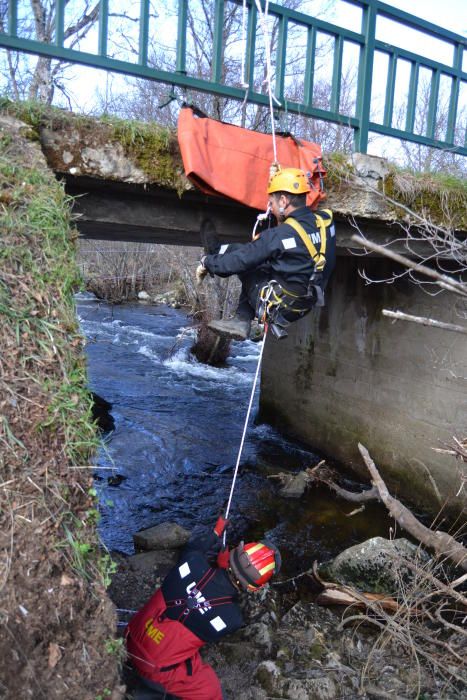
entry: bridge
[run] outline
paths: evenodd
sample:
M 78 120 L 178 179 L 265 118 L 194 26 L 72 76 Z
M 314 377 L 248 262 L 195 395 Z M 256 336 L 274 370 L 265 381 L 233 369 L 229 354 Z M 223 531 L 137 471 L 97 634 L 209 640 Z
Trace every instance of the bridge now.
M 449 444 L 453 436 L 463 430 L 467 368 L 464 336 L 460 334 L 407 323 L 397 326 L 381 314 L 385 308 L 459 324 L 459 306 L 448 293 L 432 297 L 403 277 L 392 284 L 367 284 L 360 273 L 378 281 L 403 272 L 397 264 L 377 257 L 359 257 L 349 254 L 349 237 L 357 223 L 371 239 L 386 242 L 401 230 L 393 227 L 399 212 L 381 207 L 381 197 L 375 192 L 385 164 L 381 159 L 354 154 L 357 179 L 356 187 L 330 188 L 328 204 L 337 211 L 338 263 L 327 293 L 328 304 L 293 325 L 285 341 L 268 340 L 264 353 L 260 401 L 261 415 L 273 424 L 367 476 L 356 446 L 359 441 L 368 447 L 389 486 L 423 508 L 436 512 L 446 499 L 448 512 L 457 512 L 466 502 L 459 484 L 459 469 L 455 459 L 432 449 Z M 181 178 L 169 188 L 149 179 L 115 142 L 104 141 L 96 120 L 90 125 L 77 117 L 59 115 L 54 129 L 44 126 L 40 131 L 41 150 L 59 177 L 65 179 L 68 192 L 79 196 L 74 204 L 81 235 L 89 238 L 149 241 L 199 245 L 199 226 L 206 213 L 215 220 L 220 234 L 227 239 L 247 240 L 256 212 L 233 202 L 200 195 Z M 174 172 L 178 169 L 175 153 Z
M 336 123 L 351 128 L 354 134 L 354 151 L 366 153 L 370 134 L 383 135 L 467 155 L 465 113 L 462 98 L 467 80 L 467 73 L 463 70 L 466 41 L 464 37 L 376 0 L 345 0 L 360 12 L 360 31 L 353 31 L 274 3 L 268 3 L 266 19 L 264 0 L 245 0 L 244 9 L 240 0 L 215 0 L 215 15 L 209 21 L 194 0 L 155 1 L 151 10 L 150 0 L 140 0 L 139 10 L 131 19 L 131 32 L 125 24 L 125 48 L 115 48 L 119 27 L 128 17 L 116 20 L 108 0 L 99 0 L 92 11 L 82 19 L 98 28 L 84 40 L 70 41 L 70 7 L 67 0 L 54 0 L 51 16 L 36 17 L 18 0 L 9 0 L 7 13 L 0 27 L 0 47 L 84 65 L 164 83 L 181 90 L 184 96 L 205 92 L 230 100 L 266 107 L 273 104 L 276 115 L 293 114 Z M 422 44 L 425 39 L 435 39 L 447 57 L 434 59 L 379 39 L 377 34 L 384 22 L 392 24 L 394 37 L 405 28 L 413 29 L 413 45 Z M 350 108 L 343 105 L 343 75 L 348 56 L 357 74 L 355 96 Z M 192 51 L 196 24 L 204 24 L 203 65 L 194 62 Z M 428 108 L 420 129 L 418 114 L 422 76 L 429 78 Z M 329 99 L 326 104 L 319 100 L 315 90 L 320 72 L 329 72 Z M 385 85 L 379 120 L 371 114 L 381 85 Z M 438 111 L 441 100 L 447 104 L 446 119 L 440 124 Z M 405 103 L 405 116 L 396 118 L 396 106 L 402 99 Z M 408 69 L 408 82 L 402 94 L 399 75 Z M 260 35 L 273 50 L 261 48 Z M 294 81 L 291 68 L 303 78 Z M 264 85 L 264 70 L 267 74 L 269 92 Z M 163 59 L 154 57 L 157 50 L 164 53 Z M 323 49 L 328 56 L 323 64 Z M 30 25 L 37 27 L 31 35 Z

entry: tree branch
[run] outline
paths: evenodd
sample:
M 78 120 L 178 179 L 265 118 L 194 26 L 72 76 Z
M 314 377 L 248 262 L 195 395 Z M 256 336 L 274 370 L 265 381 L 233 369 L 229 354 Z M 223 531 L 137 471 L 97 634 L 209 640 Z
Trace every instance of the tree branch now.
M 374 251 L 397 262 L 406 267 L 417 271 L 433 279 L 441 287 L 462 296 L 467 297 L 467 286 L 464 284 L 446 275 L 443 275 L 428 267 L 419 263 L 410 260 L 404 256 L 394 252 L 383 246 L 377 244 L 361 236 L 354 234 L 350 239 L 359 245 Z
M 384 308 L 381 313 L 385 316 L 399 320 L 414 322 L 426 326 L 434 327 L 457 332 L 467 334 L 467 327 L 449 323 L 447 323 L 424 317 L 415 316 L 399 311 L 392 311 Z
M 449 534 L 441 531 L 433 531 L 425 526 L 399 501 L 391 496 L 366 448 L 359 443 L 358 448 L 370 473 L 372 481 L 378 492 L 380 498 L 387 508 L 391 516 L 408 532 L 426 546 L 435 550 L 438 555 L 446 556 L 457 565 L 467 570 L 467 550 Z

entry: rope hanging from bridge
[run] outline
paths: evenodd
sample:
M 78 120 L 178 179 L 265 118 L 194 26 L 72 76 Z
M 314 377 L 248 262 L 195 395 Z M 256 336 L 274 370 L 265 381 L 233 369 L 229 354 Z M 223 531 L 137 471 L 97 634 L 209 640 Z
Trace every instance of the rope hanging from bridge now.
M 265 325 L 264 335 L 261 344 L 260 352 L 254 379 L 252 387 L 246 416 L 243 429 L 240 445 L 238 453 L 228 501 L 225 512 L 224 519 L 227 521 L 229 514 L 237 477 L 247 429 L 254 397 L 265 344 L 268 328 L 266 323 Z M 226 532 L 224 529 L 223 538 L 223 546 L 226 547 Z
M 272 93 L 271 80 L 272 71 L 271 66 L 271 57 L 268 24 L 269 17 L 268 12 L 269 0 L 266 0 L 264 12 L 261 7 L 260 0 L 255 0 L 260 19 L 264 42 L 266 61 L 266 78 L 264 82 L 267 83 L 269 102 L 272 143 L 273 141 L 274 164 L 277 164 L 277 151 L 273 105 L 273 99 L 279 107 L 281 104 Z M 235 466 L 229 497 L 225 512 L 224 519 L 227 520 L 229 515 L 243 449 L 250 416 L 262 360 L 263 353 L 267 335 L 268 326 L 265 322 L 263 338 L 261 344 L 260 352 L 247 410 L 240 444 Z M 243 85 L 246 89 L 246 98 L 249 86 L 245 79 L 245 66 L 244 62 L 246 50 L 245 21 L 246 19 L 246 0 L 243 0 L 242 33 L 242 37 L 244 42 L 242 54 L 242 75 Z M 226 547 L 226 532 L 224 529 L 223 538 L 223 546 Z M 257 220 L 254 231 L 258 223 Z
M 266 0 L 264 12 L 262 11 L 260 0 L 255 0 L 255 4 L 258 10 L 263 37 L 265 50 L 266 64 L 266 78 L 264 82 L 267 83 L 271 126 L 271 132 L 273 145 L 274 161 L 275 165 L 277 162 L 277 151 L 274 118 L 273 102 L 274 100 L 279 108 L 281 105 L 280 101 L 273 95 L 271 83 L 272 70 L 271 65 L 271 50 L 268 25 L 269 17 L 268 12 L 269 0 Z

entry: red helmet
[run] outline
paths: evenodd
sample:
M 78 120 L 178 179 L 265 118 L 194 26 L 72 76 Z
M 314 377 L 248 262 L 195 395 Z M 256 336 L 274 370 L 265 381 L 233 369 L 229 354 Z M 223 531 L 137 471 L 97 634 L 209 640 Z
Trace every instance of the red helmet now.
M 280 570 L 281 560 L 280 554 L 277 548 L 268 542 L 263 541 L 258 543 L 254 542 L 245 544 L 242 542 L 230 552 L 229 565 L 235 577 L 242 587 L 249 591 L 254 591 L 259 589 L 270 580 L 272 576 Z

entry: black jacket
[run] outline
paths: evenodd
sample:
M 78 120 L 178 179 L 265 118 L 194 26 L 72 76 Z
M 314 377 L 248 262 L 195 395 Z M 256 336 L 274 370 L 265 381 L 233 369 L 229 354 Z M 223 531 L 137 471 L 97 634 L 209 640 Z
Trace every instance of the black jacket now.
M 203 262 L 209 272 L 222 277 L 244 273 L 257 268 L 266 271 L 274 279 L 283 285 L 285 289 L 301 295 L 306 293 L 309 279 L 314 270 L 314 263 L 307 248 L 296 231 L 287 224 L 283 223 L 273 228 L 263 231 L 257 240 L 242 245 L 222 246 L 220 253 L 206 256 Z M 295 210 L 291 216 L 300 223 L 311 238 L 318 252 L 320 252 L 319 236 L 314 213 L 305 206 Z M 334 226 L 327 227 L 326 252 L 326 262 L 323 275 L 323 287 L 325 286 L 335 264 L 335 235 Z
M 216 566 L 211 566 L 207 557 L 208 551 L 220 541 L 215 532 L 205 537 L 191 540 L 182 551 L 178 565 L 171 570 L 164 580 L 161 587 L 167 606 L 166 617 L 180 621 L 200 639 L 206 642 L 215 642 L 227 634 L 234 632 L 244 624 L 242 613 L 236 601 L 238 592 L 231 582 L 226 571 Z

